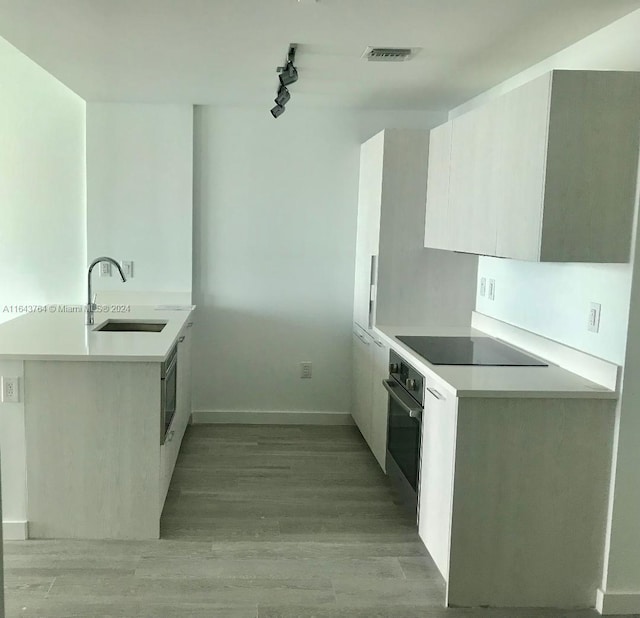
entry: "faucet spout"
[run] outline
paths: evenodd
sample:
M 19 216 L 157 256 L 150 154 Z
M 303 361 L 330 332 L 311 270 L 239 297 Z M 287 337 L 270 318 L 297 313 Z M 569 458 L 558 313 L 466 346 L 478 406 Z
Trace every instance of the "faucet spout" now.
M 96 258 L 92 261 L 88 268 L 87 283 L 88 296 L 87 299 L 87 306 L 85 324 L 90 325 L 94 324 L 94 314 L 96 307 L 93 294 L 92 293 L 92 273 L 93 269 L 98 263 L 105 262 L 110 263 L 116 267 L 120 275 L 123 282 L 127 281 L 126 277 L 119 263 L 111 257 L 104 256 Z

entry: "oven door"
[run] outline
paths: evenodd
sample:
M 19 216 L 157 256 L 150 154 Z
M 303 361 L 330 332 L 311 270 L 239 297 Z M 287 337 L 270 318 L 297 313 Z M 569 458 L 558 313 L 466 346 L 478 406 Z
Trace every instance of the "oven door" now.
M 390 475 L 404 487 L 405 492 L 416 500 L 418 484 L 421 429 L 422 406 L 416 402 L 395 379 L 383 380 L 383 385 L 389 394 L 388 413 L 387 466 Z

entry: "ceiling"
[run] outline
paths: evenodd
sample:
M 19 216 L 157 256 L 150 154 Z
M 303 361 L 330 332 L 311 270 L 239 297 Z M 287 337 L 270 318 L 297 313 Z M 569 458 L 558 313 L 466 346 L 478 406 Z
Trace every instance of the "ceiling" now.
M 299 105 L 389 109 L 449 109 L 640 7 L 640 0 L 318 0 L 153 0 L 0 0 L 0 35 L 88 101 L 180 102 L 227 105 L 269 105 L 277 87 L 276 66 L 283 63 L 290 41 L 300 44 L 297 62 L 301 78 L 290 90 Z M 409 63 L 368 63 L 360 57 L 368 45 L 422 47 L 422 51 Z

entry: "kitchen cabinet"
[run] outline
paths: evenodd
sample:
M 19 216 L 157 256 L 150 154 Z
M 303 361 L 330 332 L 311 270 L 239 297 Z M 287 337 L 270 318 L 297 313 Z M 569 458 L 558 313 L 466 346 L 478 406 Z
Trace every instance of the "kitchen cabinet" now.
M 601 572 L 616 400 L 509 397 L 458 397 L 440 381 L 427 376 L 422 429 L 418 517 L 419 535 L 446 581 L 446 606 L 538 607 L 593 606 Z
M 452 122 L 450 121 L 430 131 L 427 177 L 427 205 L 425 221 L 425 246 L 437 249 L 446 249 L 455 243 L 454 235 L 455 230 L 449 226 L 448 212 L 449 208 L 449 198 L 451 163 Z
M 370 436 L 371 426 L 372 392 L 373 367 L 372 360 L 372 352 L 373 338 L 365 331 L 354 325 L 353 338 L 353 368 L 352 391 L 352 416 L 358 428 L 365 439 Z
M 449 574 L 449 558 L 454 478 L 454 465 L 456 434 L 457 398 L 446 385 L 428 377 L 425 381 L 425 399 L 422 420 L 421 453 L 419 488 L 418 532 L 441 573 Z
M 493 140 L 494 126 L 500 122 L 502 107 L 499 101 L 484 106 L 454 121 L 451 128 L 451 148 L 449 202 L 447 221 L 447 242 L 453 242 L 458 251 L 475 254 L 487 254 L 495 251 L 495 223 L 497 215 L 493 198 L 496 189 L 497 169 L 493 164 L 495 146 Z
M 354 325 L 353 340 L 352 415 L 357 426 L 382 469 L 386 470 L 387 410 L 387 395 L 382 385 L 382 380 L 388 377 L 388 347 L 365 331 Z
M 154 317 L 166 317 L 168 322 L 163 332 L 128 339 L 129 333 L 87 333 L 82 314 L 57 317 L 58 332 L 73 333 L 62 340 L 71 352 L 46 355 L 42 361 L 31 357 L 24 360 L 24 391 L 29 538 L 126 539 L 159 539 L 161 512 L 184 434 L 191 414 L 191 355 L 192 321 L 181 312 L 151 312 Z M 178 346 L 176 409 L 167 439 L 162 445 L 161 364 L 176 341 Z M 90 345 L 76 346 L 73 339 L 77 334 L 82 344 L 88 336 Z M 86 352 L 93 346 L 93 357 Z M 85 353 L 78 358 L 77 349 Z M 58 346 L 59 337 L 52 342 Z
M 432 132 L 430 140 L 434 161 L 441 162 L 431 170 L 426 201 L 425 246 L 478 254 L 532 261 L 565 262 L 627 262 L 629 258 L 637 176 L 640 114 L 637 101 L 640 97 L 640 74 L 631 72 L 553 71 L 453 120 Z M 450 152 L 450 169 L 443 169 L 447 148 Z
M 381 382 L 389 377 L 389 348 L 380 340 L 375 337 L 372 349 L 372 393 L 371 416 L 371 429 L 368 441 L 371 450 L 383 471 L 386 471 L 387 429 L 388 401 L 388 395 Z

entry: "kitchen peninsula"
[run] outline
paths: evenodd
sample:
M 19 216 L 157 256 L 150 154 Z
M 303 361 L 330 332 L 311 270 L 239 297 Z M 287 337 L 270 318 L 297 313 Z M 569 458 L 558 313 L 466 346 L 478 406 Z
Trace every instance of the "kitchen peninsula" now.
M 84 312 L 46 311 L 27 314 L 0 325 L 0 361 L 18 361 L 23 363 L 23 384 L 19 391 L 24 405 L 26 452 L 28 538 L 147 539 L 159 538 L 161 513 L 182 438 L 190 417 L 191 332 L 194 306 L 182 307 L 132 306 L 128 312 L 96 312 L 94 325 L 84 325 Z M 163 423 L 163 371 L 165 364 L 177 349 L 174 392 L 175 404 L 170 426 Z M 101 330 L 104 326 L 116 329 L 138 329 L 150 324 L 157 332 Z

